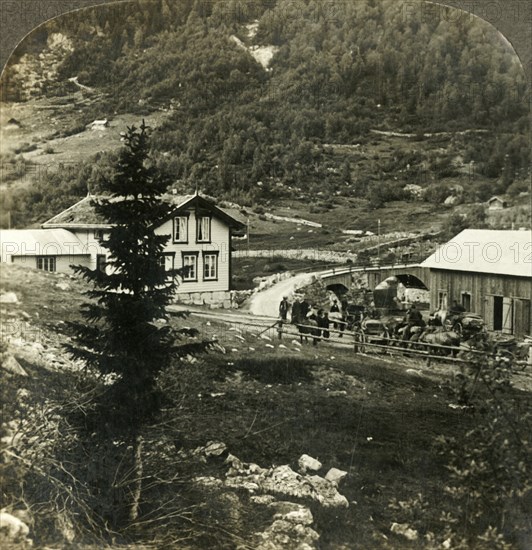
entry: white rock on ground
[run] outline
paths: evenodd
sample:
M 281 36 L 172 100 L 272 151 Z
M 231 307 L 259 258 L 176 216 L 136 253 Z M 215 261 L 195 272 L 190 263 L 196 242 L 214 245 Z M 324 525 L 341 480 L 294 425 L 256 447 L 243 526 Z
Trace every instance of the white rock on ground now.
M 298 460 L 298 464 L 300 472 L 304 474 L 308 471 L 318 472 L 322 467 L 322 463 L 307 454 L 303 454 Z
M 392 523 L 390 530 L 392 533 L 404 536 L 406 538 L 411 541 L 414 541 L 418 539 L 418 532 L 410 527 L 406 524 Z
M 208 457 L 219 457 L 227 451 L 227 447 L 224 443 L 220 442 L 208 442 L 206 446 L 203 449 L 203 453 Z
M 336 486 L 338 486 L 348 474 L 348 472 L 335 468 L 331 468 L 327 473 L 324 478 L 329 481 L 335 485 Z
M 61 290 L 66 291 L 70 289 L 70 285 L 68 283 L 60 281 L 55 284 L 55 286 Z
M 14 542 L 20 541 L 26 538 L 29 533 L 29 527 L 22 521 L 16 517 L 4 511 L 0 511 L 0 532 L 5 533 L 8 539 Z
M 18 299 L 16 294 L 13 292 L 6 292 L 1 294 L 0 295 L 0 303 L 18 303 Z
M 241 463 L 237 458 L 230 455 L 226 461 L 230 466 L 226 474 L 224 485 L 236 489 L 243 488 L 251 492 L 265 493 L 300 498 L 307 498 L 319 503 L 326 507 L 348 507 L 348 500 L 338 492 L 336 486 L 331 482 L 317 475 L 312 476 L 302 475 L 294 471 L 287 465 L 266 469 L 254 464 Z
M 315 548 L 315 544 L 319 538 L 319 534 L 310 527 L 314 521 L 312 514 L 308 508 L 300 504 L 282 501 L 280 502 L 275 502 L 270 505 L 276 512 L 273 518 L 273 523 L 264 532 L 255 534 L 257 542 L 256 546 L 257 550 L 279 550 L 283 548 L 287 548 L 301 550 L 311 550 Z
M 23 376 L 27 377 L 28 375 L 24 369 L 16 359 L 12 355 L 8 355 L 0 358 L 1 367 L 8 372 L 16 375 Z

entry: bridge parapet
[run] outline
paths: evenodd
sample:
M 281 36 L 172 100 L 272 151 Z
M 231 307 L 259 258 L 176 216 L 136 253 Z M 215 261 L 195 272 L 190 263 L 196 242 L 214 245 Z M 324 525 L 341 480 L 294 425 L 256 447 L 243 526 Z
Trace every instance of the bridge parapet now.
M 418 264 L 410 264 L 412 265 L 372 267 L 362 268 L 358 267 L 334 269 L 323 273 L 321 276 L 328 286 L 337 285 L 342 285 L 348 288 L 358 279 L 363 279 L 368 288 L 373 289 L 381 282 L 387 278 L 396 275 L 411 275 L 419 279 L 430 289 L 430 270 Z

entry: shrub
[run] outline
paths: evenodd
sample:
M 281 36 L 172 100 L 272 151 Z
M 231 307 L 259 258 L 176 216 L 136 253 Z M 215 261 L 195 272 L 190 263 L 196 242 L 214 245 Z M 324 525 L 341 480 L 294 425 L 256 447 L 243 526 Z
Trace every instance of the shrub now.
M 267 272 L 277 273 L 280 272 L 287 271 L 288 268 L 283 264 L 281 263 L 277 263 L 273 264 L 265 264 L 264 269 Z
M 14 149 L 15 154 L 19 154 L 33 151 L 37 149 L 37 145 L 35 144 L 30 144 L 26 142 L 24 142 L 18 147 Z
M 245 376 L 266 384 L 290 384 L 300 382 L 310 382 L 313 378 L 308 365 L 308 361 L 303 359 L 287 357 L 273 357 L 271 358 L 244 358 L 235 362 L 235 369 L 242 371 Z

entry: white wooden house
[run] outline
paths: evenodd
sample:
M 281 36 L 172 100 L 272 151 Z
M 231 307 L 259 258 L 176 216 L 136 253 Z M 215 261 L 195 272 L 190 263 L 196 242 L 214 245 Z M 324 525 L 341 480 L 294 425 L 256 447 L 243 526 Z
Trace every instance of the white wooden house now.
M 179 301 L 198 304 L 229 305 L 231 277 L 231 237 L 234 230 L 243 231 L 245 224 L 214 204 L 211 200 L 197 194 L 185 196 L 168 195 L 163 198 L 173 205 L 170 215 L 155 229 L 158 234 L 171 236 L 164 251 L 164 260 L 168 270 L 188 266 L 187 274 L 179 278 L 177 295 Z M 112 227 L 99 218 L 91 204 L 94 197 L 88 196 L 42 224 L 41 230 L 17 230 L 3 231 L 0 238 L 3 262 L 19 263 L 43 270 L 67 272 L 71 270 L 71 265 L 82 265 L 95 269 L 104 269 L 108 251 L 99 243 L 99 238 L 105 236 Z

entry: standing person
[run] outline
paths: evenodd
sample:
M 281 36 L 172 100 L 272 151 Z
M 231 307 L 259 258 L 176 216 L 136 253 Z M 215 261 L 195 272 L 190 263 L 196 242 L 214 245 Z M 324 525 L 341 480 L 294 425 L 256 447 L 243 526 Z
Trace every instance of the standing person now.
M 310 304 L 308 303 L 306 299 L 302 299 L 304 300 L 300 303 L 300 318 L 305 320 L 311 308 Z
M 403 334 L 403 340 L 409 340 L 411 335 L 411 331 L 414 326 L 423 326 L 424 323 L 421 312 L 417 309 L 415 304 L 412 304 L 410 308 L 407 311 L 405 318 L 406 325 Z
M 329 316 L 328 312 L 324 312 L 323 315 L 322 320 L 323 336 L 327 340 L 330 336 L 329 328 L 330 324 Z
M 281 320 L 286 321 L 287 320 L 287 316 L 289 309 L 290 305 L 286 296 L 284 296 L 279 306 L 279 316 Z
M 316 328 L 312 328 L 310 331 L 313 337 L 313 345 L 316 346 L 321 337 L 321 330 L 323 315 L 323 309 L 317 310 L 312 306 L 307 316 L 307 325 L 315 325 Z
M 333 322 L 333 327 L 334 329 L 338 329 L 340 325 L 340 321 L 342 320 L 342 314 L 341 314 L 337 299 L 336 301 L 335 299 L 330 309 L 330 318 Z
M 344 296 L 341 300 L 341 311 L 345 314 L 347 313 L 347 309 L 349 304 L 347 298 Z
M 343 337 L 343 333 L 346 328 L 348 321 L 348 311 L 349 303 L 346 297 L 344 296 L 341 301 L 341 317 L 342 321 L 339 325 L 340 334 L 339 335 L 340 338 Z
M 298 296 L 292 305 L 291 314 L 291 323 L 294 324 L 298 324 L 301 317 L 301 304 L 300 297 Z

